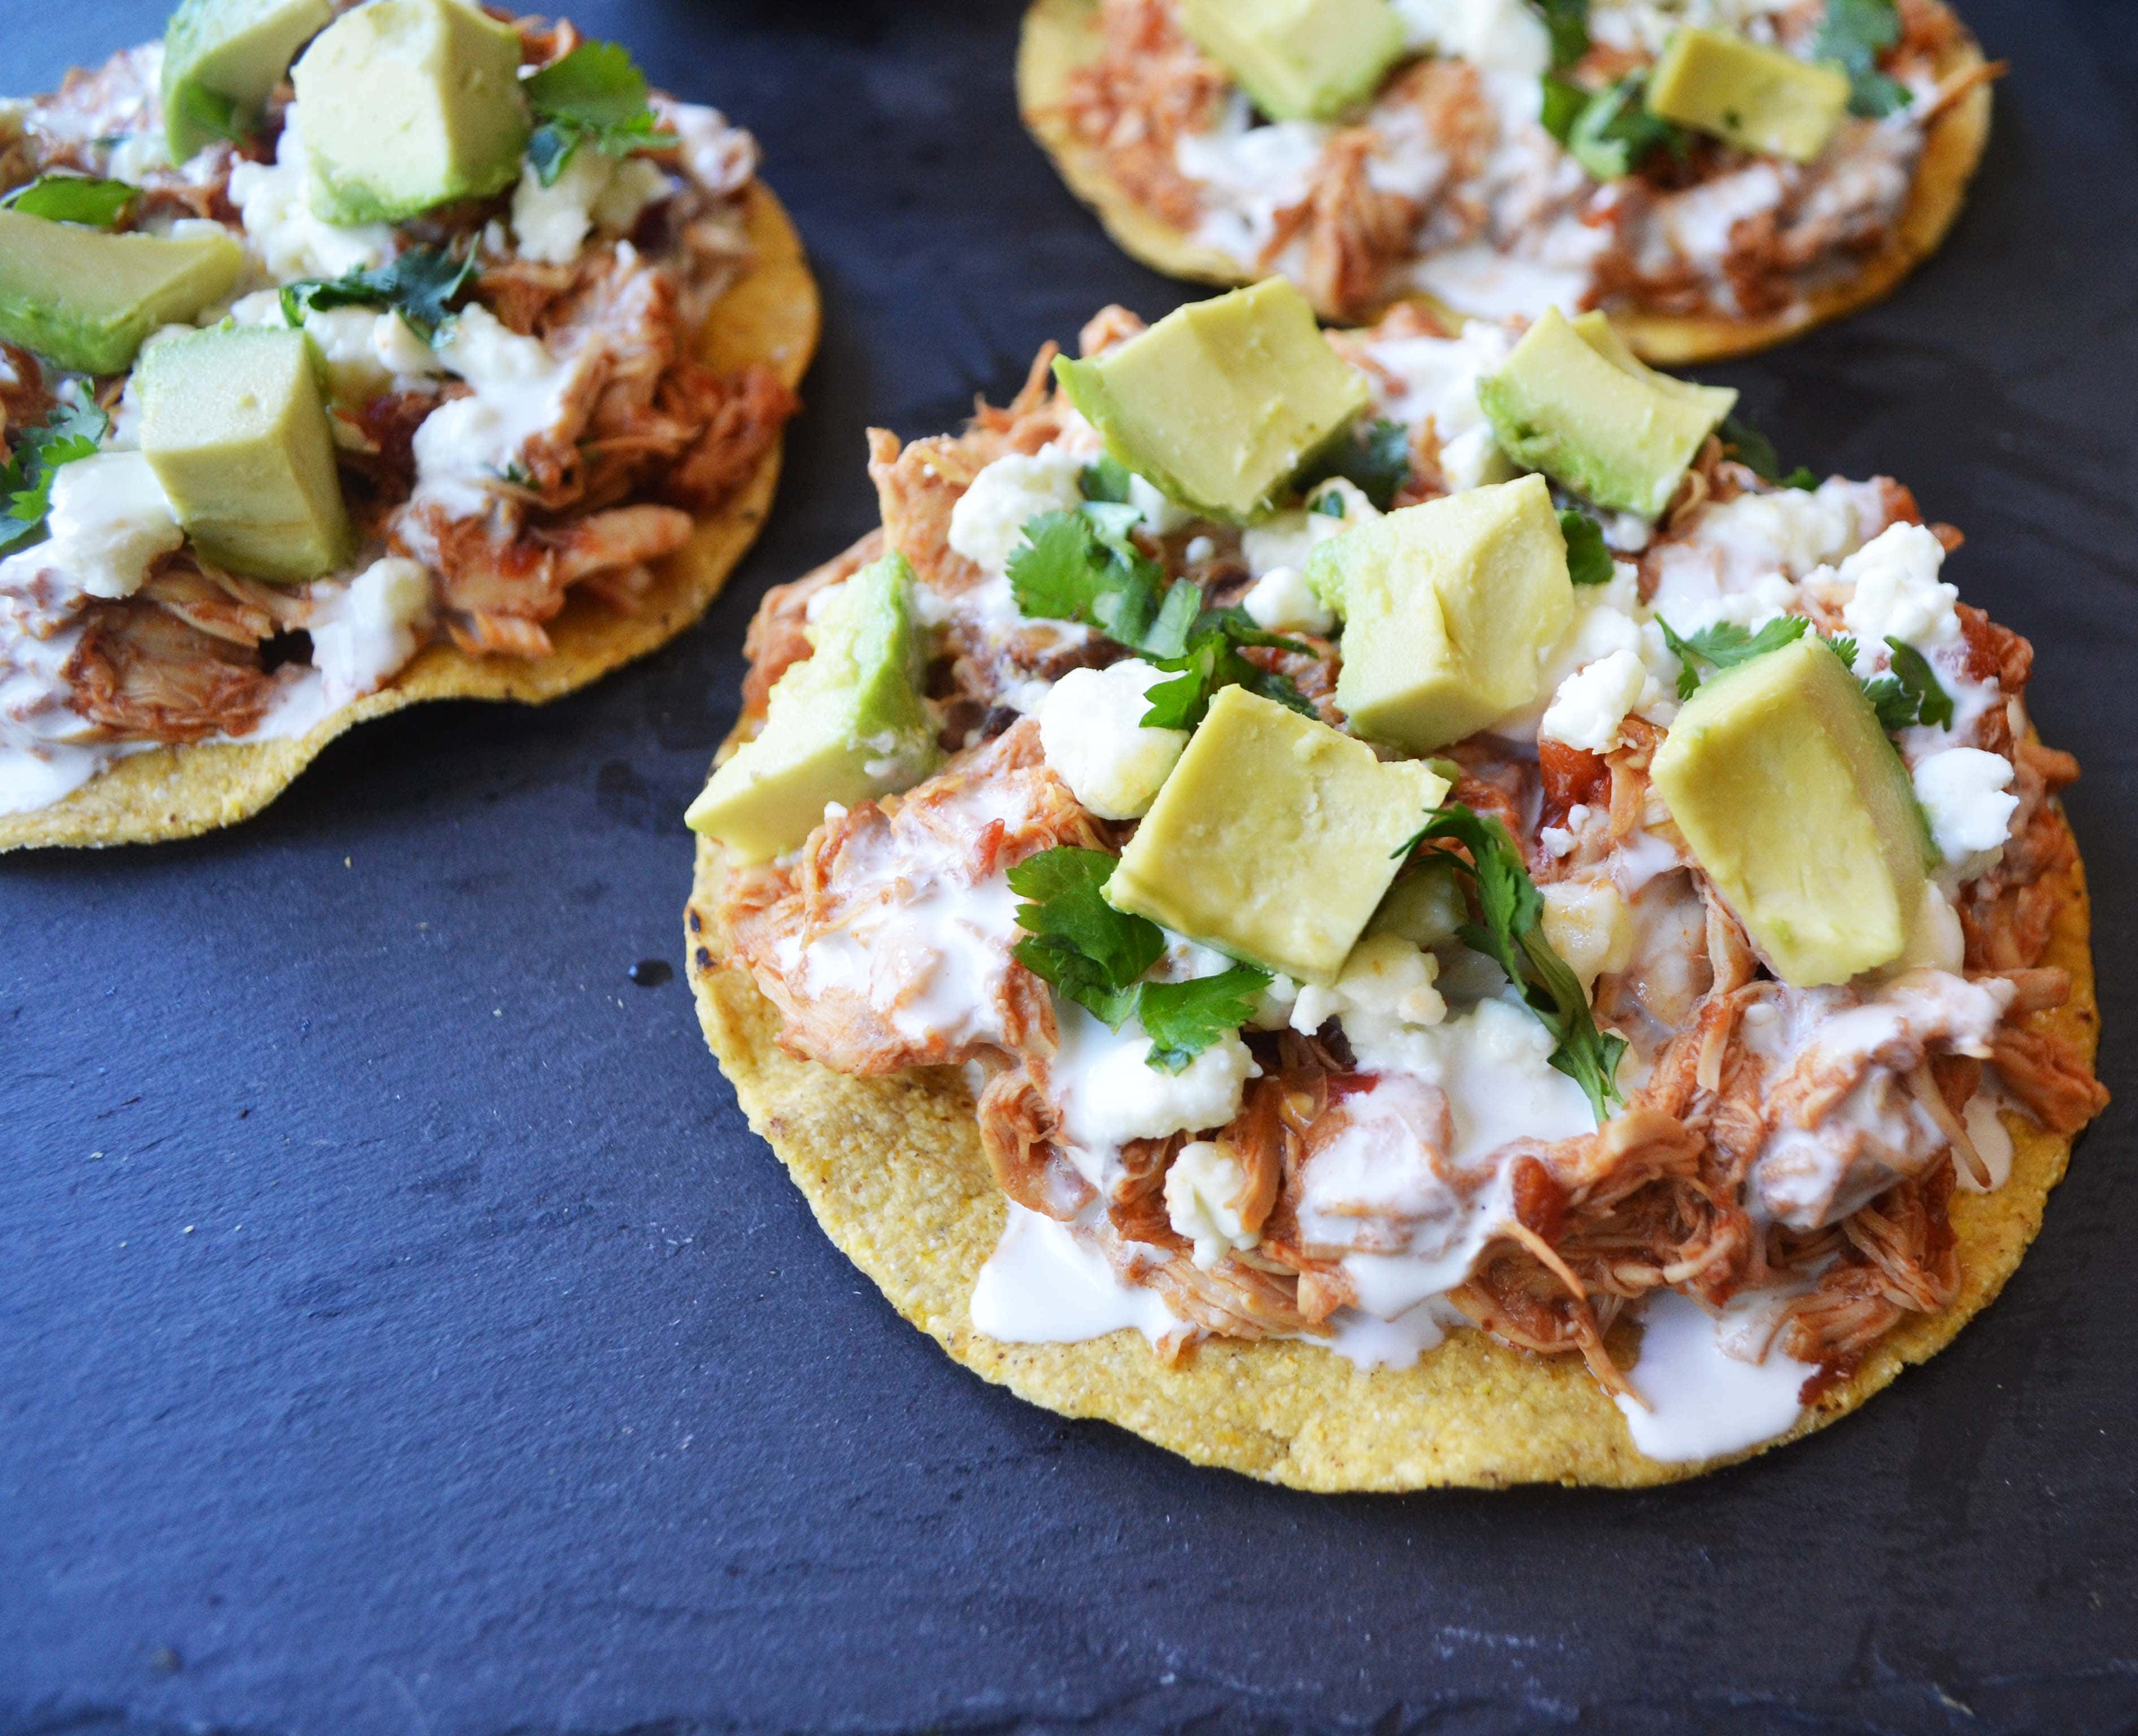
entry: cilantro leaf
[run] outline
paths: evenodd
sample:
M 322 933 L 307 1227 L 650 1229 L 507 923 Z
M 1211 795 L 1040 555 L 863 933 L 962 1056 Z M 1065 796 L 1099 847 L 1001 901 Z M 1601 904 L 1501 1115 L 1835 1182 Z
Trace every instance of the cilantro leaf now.
M 1560 141 L 1586 171 L 1601 183 L 1619 179 L 1636 171 L 1657 149 L 1667 149 L 1682 160 L 1688 149 L 1686 135 L 1682 128 L 1650 112 L 1645 105 L 1646 72 L 1634 71 L 1589 95 L 1576 111 L 1563 94 L 1547 106 L 1546 119 L 1564 127 Z
M 1591 93 L 1584 86 L 1548 72 L 1542 76 L 1542 100 L 1540 120 L 1545 130 L 1563 145 L 1568 144 L 1573 129 L 1588 105 Z
M 1890 635 L 1884 639 L 1891 657 L 1891 677 L 1906 696 L 1912 715 L 1908 721 L 1950 729 L 1955 714 L 1952 699 L 1939 682 L 1929 663 L 1915 647 Z
M 0 196 L 0 206 L 44 219 L 70 223 L 101 229 L 113 228 L 132 203 L 139 189 L 125 181 L 61 174 L 46 174 Z
M 283 286 L 279 294 L 286 324 L 300 326 L 307 312 L 354 306 L 388 306 L 397 309 L 411 328 L 427 340 L 451 311 L 451 304 L 465 287 L 476 262 L 477 251 L 471 247 L 465 257 L 456 259 L 441 247 L 422 246 L 405 251 L 380 268 L 354 271 L 335 280 L 302 280 Z
M 1008 563 L 1008 575 L 1018 606 L 1028 617 L 1080 621 L 1126 647 L 1159 658 L 1176 657 L 1184 653 L 1201 608 L 1201 593 L 1193 583 L 1182 579 L 1166 584 L 1164 570 L 1137 552 L 1127 533 L 1136 517 L 1132 509 L 1117 504 L 1091 502 L 1075 511 L 1055 511 L 1037 515 L 1023 526 L 1023 540 Z
M 1719 670 L 1731 668 L 1791 643 L 1802 636 L 1810 623 L 1803 617 L 1784 615 L 1768 623 L 1755 633 L 1734 623 L 1722 622 L 1682 638 L 1660 617 L 1657 618 L 1668 648 L 1682 660 L 1677 693 L 1681 702 L 1690 698 L 1700 686 L 1701 678 L 1693 665 L 1696 658 Z
M 1311 493 L 1316 485 L 1332 477 L 1341 477 L 1355 484 L 1377 509 L 1386 511 L 1412 475 L 1410 437 L 1403 424 L 1380 418 L 1337 440 L 1297 478 L 1301 493 Z
M 1845 666 L 1852 669 L 1859 652 L 1857 642 L 1852 635 L 1840 634 L 1831 636 L 1823 636 L 1823 642 L 1840 658 Z
M 1780 473 L 1779 456 L 1772 442 L 1763 433 L 1735 414 L 1726 417 L 1718 431 L 1727 457 L 1746 466 L 1765 481 L 1808 491 L 1817 488 L 1818 480 L 1807 467 L 1799 466 L 1785 477 Z
M 1612 556 L 1604 542 L 1600 526 L 1592 518 L 1578 509 L 1561 509 L 1557 516 L 1566 542 L 1569 579 L 1574 585 L 1594 585 L 1611 583 L 1616 573 Z
M 1916 702 L 1897 678 L 1890 675 L 1858 682 L 1865 697 L 1877 716 L 1882 730 L 1890 735 L 1911 726 L 1916 719 Z
M 1902 31 L 1896 0 L 1828 0 L 1824 17 L 1812 50 L 1814 60 L 1839 61 L 1851 79 L 1850 111 L 1857 116 L 1875 119 L 1887 116 L 1911 100 L 1907 88 L 1878 70 L 1878 55 L 1898 43 Z
M 610 155 L 622 157 L 641 149 L 666 149 L 676 142 L 676 135 L 662 130 L 647 100 L 648 85 L 643 74 L 621 43 L 588 39 L 524 81 L 521 87 L 542 123 L 530 138 L 527 153 L 542 186 L 552 186 L 580 144 L 589 143 Z
M 1012 950 L 1019 962 L 1116 1030 L 1134 1014 L 1153 1040 L 1147 1064 L 1176 1073 L 1200 1052 L 1251 1016 L 1256 999 L 1272 980 L 1268 971 L 1237 966 L 1212 977 L 1178 983 L 1149 983 L 1138 980 L 1166 951 L 1164 932 L 1154 922 L 1115 909 L 1102 895 L 1119 859 L 1104 852 L 1064 845 L 1037 853 L 1008 872 L 1010 888 L 1025 899 L 1015 914 L 1026 935 Z
M 1130 500 L 1131 473 L 1125 464 L 1110 454 L 1103 454 L 1080 472 L 1080 488 L 1087 501 L 1125 504 Z
M 1167 1073 L 1180 1073 L 1197 1054 L 1245 1023 L 1253 1014 L 1257 1000 L 1272 980 L 1271 972 L 1252 966 L 1237 965 L 1213 976 L 1173 983 L 1145 983 L 1141 986 L 1137 1010 L 1145 1031 L 1153 1041 L 1147 1064 Z
M 41 425 L 18 432 L 7 465 L 0 469 L 0 497 L 6 500 L 5 511 L 0 511 L 0 550 L 31 540 L 41 530 L 49 511 L 51 490 L 56 471 L 66 464 L 95 454 L 109 422 L 103 411 L 90 403 L 61 400 Z
M 1589 0 L 1528 0 L 1531 9 L 1545 23 L 1550 42 L 1552 66 L 1555 69 L 1573 66 L 1587 54 L 1590 42 L 1588 27 Z
M 1154 685 L 1145 694 L 1151 707 L 1141 721 L 1144 726 L 1193 730 L 1200 723 L 1215 692 L 1225 686 L 1237 685 L 1307 716 L 1316 715 L 1289 677 L 1267 669 L 1239 654 L 1241 646 L 1265 646 L 1305 654 L 1311 651 L 1306 643 L 1263 631 L 1239 608 L 1203 611 L 1196 621 L 1189 646 L 1179 657 L 1156 660 L 1156 668 L 1176 674 L 1175 680 Z
M 1480 814 L 1462 804 L 1450 802 L 1433 814 L 1419 833 L 1394 853 L 1400 858 L 1426 840 L 1445 839 L 1462 846 L 1471 860 L 1449 856 L 1451 865 L 1469 884 L 1482 920 L 1458 925 L 1458 936 L 1467 945 L 1496 960 L 1555 1041 L 1550 1064 L 1580 1085 L 1600 1126 L 1612 1103 L 1623 1101 L 1616 1083 L 1617 1067 L 1628 1045 L 1623 1038 L 1599 1029 L 1578 976 L 1553 948 L 1542 927 L 1544 902 L 1514 841 L 1499 819 Z

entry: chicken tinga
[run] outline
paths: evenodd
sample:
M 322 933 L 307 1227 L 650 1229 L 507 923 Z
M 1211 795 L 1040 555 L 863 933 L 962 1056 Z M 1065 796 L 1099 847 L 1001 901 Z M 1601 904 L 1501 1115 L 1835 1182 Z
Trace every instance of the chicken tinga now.
M 0 848 L 178 836 L 244 817 L 277 794 L 331 736 L 358 719 L 427 697 L 551 698 L 661 643 L 699 614 L 763 519 L 817 325 L 816 292 L 785 215 L 757 179 L 755 143 L 715 110 L 654 92 L 623 46 L 455 0 L 186 0 L 160 42 L 125 51 L 50 95 L 0 107 Z
M 1018 79 L 1026 120 L 1071 183 L 1128 250 L 1161 269 L 1223 283 L 1281 273 L 1304 288 L 1325 318 L 1359 321 L 1406 296 L 1424 296 L 1459 315 L 1501 318 L 1603 307 L 1648 361 L 1696 361 L 1762 346 L 1883 296 L 1939 243 L 1958 211 L 1989 128 L 1990 66 L 1942 0 L 1035 0 L 1027 20 Z
M 2100 1109 L 2080 863 L 2055 796 L 2077 767 L 2029 730 L 2028 642 L 1960 601 L 1942 569 L 1961 540 L 1891 481 L 1787 475 L 1724 391 L 1648 370 L 1598 314 L 1445 330 L 1409 308 L 1368 330 L 1323 334 L 1296 290 L 1276 279 L 1143 323 L 1110 307 L 1085 328 L 1079 360 L 1043 353 L 1023 393 L 950 438 L 870 437 L 882 529 L 813 575 L 769 593 L 751 628 L 741 724 L 688 818 L 703 837 L 688 928 L 709 1037 L 828 1229 L 906 1312 L 966 1359 L 1059 1409 L 1110 1416 L 1190 1455 L 1319 1487 L 1661 1477 L 1812 1425 L 1948 1337 L 2015 1264 L 2075 1133 Z

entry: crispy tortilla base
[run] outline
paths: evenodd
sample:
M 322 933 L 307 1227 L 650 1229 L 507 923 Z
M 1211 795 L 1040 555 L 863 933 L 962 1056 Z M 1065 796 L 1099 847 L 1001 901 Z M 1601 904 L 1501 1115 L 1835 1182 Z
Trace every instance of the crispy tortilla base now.
M 1988 83 L 1979 83 L 1931 122 L 1907 206 L 1883 247 L 1861 259 L 1853 275 L 1781 313 L 1758 317 L 1636 314 L 1613 315 L 1626 340 L 1644 359 L 1658 365 L 1691 365 L 1760 350 L 1882 299 L 1940 245 L 1956 218 L 1988 138 L 1992 104 Z M 1096 0 L 1033 0 L 1024 21 L 1016 73 L 1023 120 L 1078 198 L 1092 208 L 1112 237 L 1138 261 L 1172 276 L 1226 286 L 1250 281 L 1233 259 L 1195 241 L 1133 199 L 1111 175 L 1101 154 L 1079 140 L 1060 108 L 1073 69 L 1099 52 Z M 1965 32 L 1936 69 L 1942 81 L 1983 63 L 1979 46 Z
M 877 1079 L 844 1076 L 780 1049 L 777 1015 L 743 970 L 727 965 L 714 914 L 725 870 L 718 848 L 700 839 L 686 932 L 690 975 L 702 1026 L 751 1123 L 784 1162 L 825 1231 L 905 1317 L 980 1376 L 1062 1416 L 1105 1418 L 1196 1462 L 1318 1493 L 1555 1482 L 1630 1488 L 1686 1479 L 1823 1427 L 1944 1347 L 1998 1293 L 2039 1229 L 2048 1191 L 2063 1176 L 2072 1143 L 2008 1114 L 2016 1147 L 2012 1177 L 1994 1194 L 1955 1193 L 1950 1208 L 1963 1263 L 1960 1298 L 1940 1314 L 1909 1317 L 1882 1340 L 1852 1380 L 1825 1395 L 1793 1431 L 1749 1452 L 1696 1463 L 1658 1463 L 1636 1450 L 1623 1417 L 1576 1357 L 1538 1358 L 1472 1331 L 1457 1331 L 1408 1369 L 1364 1371 L 1309 1343 L 1206 1342 L 1172 1367 L 1134 1330 L 1071 1344 L 1003 1344 L 974 1332 L 967 1306 L 979 1270 L 998 1240 L 1006 1206 L 981 1149 L 970 1096 L 956 1070 L 936 1068 Z M 2072 1000 L 2048 1018 L 2091 1059 L 2098 1037 L 2083 868 L 2073 867 L 2045 961 L 2072 973 Z
M 700 616 L 757 534 L 769 509 L 780 471 L 781 443 L 775 441 L 743 486 L 698 525 L 690 541 L 657 567 L 657 581 L 637 613 L 621 614 L 588 594 L 574 594 L 548 628 L 554 651 L 539 660 L 471 657 L 443 643 L 426 648 L 389 685 L 334 712 L 303 736 L 260 742 L 167 746 L 126 756 L 56 804 L 0 819 L 0 851 L 39 846 L 88 846 L 159 841 L 194 835 L 247 819 L 281 793 L 332 739 L 361 721 L 425 701 L 461 697 L 539 704 L 576 690 L 666 643 Z M 701 340 L 705 361 L 722 369 L 759 361 L 774 368 L 790 387 L 798 384 L 813 353 L 819 330 L 819 297 L 798 235 L 777 198 L 759 182 L 751 183 L 745 216 L 755 256 L 749 269 L 717 303 Z

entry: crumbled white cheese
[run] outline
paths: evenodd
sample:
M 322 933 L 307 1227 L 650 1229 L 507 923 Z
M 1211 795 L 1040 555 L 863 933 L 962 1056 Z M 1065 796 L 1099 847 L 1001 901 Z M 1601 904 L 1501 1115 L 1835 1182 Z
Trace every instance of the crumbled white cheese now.
M 228 197 L 240 209 L 247 239 L 271 278 L 285 281 L 306 278 L 332 278 L 384 264 L 395 252 L 394 230 L 388 224 L 335 225 L 315 217 L 309 202 L 309 169 L 301 134 L 299 104 L 288 108 L 273 165 L 240 159 L 233 164 L 229 174 Z
M 1175 1232 L 1193 1243 L 1193 1263 L 1207 1270 L 1236 1248 L 1252 1248 L 1260 1241 L 1259 1234 L 1247 1231 L 1238 1207 L 1247 1184 L 1242 1166 L 1223 1147 L 1212 1142 L 1197 1141 L 1183 1147 L 1166 1173 L 1164 1191 L 1169 1221 Z
M 1935 535 L 1920 524 L 1893 524 L 1842 563 L 1837 577 L 1855 588 L 1843 612 L 1845 624 L 1858 643 L 1855 672 L 1867 677 L 1873 674 L 1887 653 L 1885 641 L 1889 636 L 1926 652 L 1960 638 L 1956 587 L 1938 579 L 1945 550 Z
M 513 234 L 521 257 L 538 262 L 567 265 L 576 259 L 588 235 L 598 227 L 613 232 L 630 229 L 646 207 L 667 190 L 667 178 L 658 165 L 642 157 L 616 158 L 588 144 L 574 149 L 552 184 L 545 187 L 530 161 L 515 188 L 511 216 Z
M 1518 74 L 1534 80 L 1550 67 L 1550 41 L 1539 15 L 1525 0 L 1391 0 L 1404 26 L 1407 46 L 1413 49 L 1429 49 L 1442 56 L 1461 58 L 1486 71 Z
M 1423 1028 L 1440 1024 L 1447 1017 L 1447 1004 L 1436 985 L 1439 960 L 1398 933 L 1384 932 L 1366 936 L 1354 947 L 1335 982 L 1326 987 L 1309 984 L 1300 988 L 1291 1019 L 1293 1029 L 1311 1035 L 1331 1017 L 1338 1018 L 1363 1069 L 1373 1070 L 1411 1064 L 1404 1039 Z
M 1148 809 L 1189 739 L 1185 730 L 1143 727 L 1150 688 L 1172 677 L 1140 659 L 1130 658 L 1101 669 L 1081 668 L 1071 671 L 1052 687 L 1037 708 L 1041 740 L 1047 762 L 1086 808 L 1104 818 L 1118 820 L 1140 818 Z
M 107 159 L 106 173 L 113 178 L 139 186 L 149 172 L 172 167 L 166 138 L 161 129 L 124 136 L 111 145 Z
M 1276 513 L 1243 532 L 1241 551 L 1252 575 L 1260 578 L 1282 566 L 1304 570 L 1313 550 L 1324 542 L 1382 516 L 1360 489 L 1345 478 L 1330 478 L 1312 490 L 1303 508 Z
M 1623 971 L 1631 961 L 1637 938 L 1629 907 L 1617 887 L 1608 881 L 1566 880 L 1548 883 L 1540 888 L 1544 905 L 1541 922 L 1545 938 L 1589 991 L 1599 974 Z
M 1633 649 L 1619 649 L 1580 668 L 1561 682 L 1539 726 L 1541 736 L 1599 754 L 1616 746 L 1624 719 L 1639 704 L 1652 679 L 1639 654 Z
M 314 666 L 321 672 L 327 704 L 335 707 L 373 690 L 412 658 L 419 644 L 417 628 L 431 609 L 431 583 L 427 570 L 418 562 L 398 555 L 378 559 L 344 585 L 320 586 L 315 591 L 315 611 L 309 624 Z
M 307 311 L 302 325 L 325 366 L 329 399 L 341 405 L 357 405 L 392 385 L 445 371 L 428 345 L 417 335 L 398 311 L 351 306 Z M 278 290 L 269 289 L 247 295 L 232 305 L 229 316 L 241 325 L 281 327 L 286 324 Z
M 1929 820 L 1935 842 L 1949 866 L 1970 865 L 1970 874 L 1984 872 L 2001 850 L 2019 799 L 2008 790 L 2014 775 L 2012 763 L 2002 756 L 1979 749 L 1961 747 L 1931 754 L 1914 765 L 1911 775 L 1917 799 Z
M 1079 481 L 1086 460 L 1050 443 L 1033 455 L 1009 453 L 982 468 L 953 508 L 947 539 L 951 549 L 992 574 L 1003 573 L 1021 541 L 1023 527 L 1031 518 L 1050 511 L 1074 511 L 1084 499 Z
M 677 136 L 681 156 L 692 178 L 713 193 L 727 193 L 740 190 L 755 173 L 759 152 L 751 134 L 730 124 L 721 112 L 707 106 L 661 99 L 657 106 L 662 125 Z
M 1193 522 L 1198 515 L 1175 502 L 1141 475 L 1130 472 L 1128 503 L 1136 509 L 1147 529 L 1154 535 L 1164 536 Z
M 139 452 L 105 452 L 63 464 L 52 472 L 47 528 L 50 545 L 46 555 L 91 595 L 112 599 L 128 597 L 142 585 L 154 560 L 182 546 L 184 537 L 163 488 L 147 460 Z
M 1101 1152 L 1139 1138 L 1163 1138 L 1176 1132 L 1223 1127 L 1237 1115 L 1246 1081 L 1259 1072 L 1248 1049 L 1236 1034 L 1228 1033 L 1196 1055 L 1177 1074 L 1149 1065 L 1150 1039 L 1133 1017 L 1116 1034 L 1073 1003 L 1057 1003 L 1062 1042 L 1052 1073 L 1055 1085 L 1066 1097 L 1066 1130 L 1074 1143 Z
M 1257 580 L 1241 599 L 1242 606 L 1259 627 L 1272 632 L 1300 631 L 1325 636 L 1334 628 L 1335 615 L 1314 592 L 1302 571 L 1296 566 L 1281 565 L 1270 570 Z
M 1439 464 L 1442 480 L 1451 491 L 1459 492 L 1512 479 L 1517 473 L 1516 468 L 1499 447 L 1489 424 L 1480 424 L 1444 443 L 1440 448 Z

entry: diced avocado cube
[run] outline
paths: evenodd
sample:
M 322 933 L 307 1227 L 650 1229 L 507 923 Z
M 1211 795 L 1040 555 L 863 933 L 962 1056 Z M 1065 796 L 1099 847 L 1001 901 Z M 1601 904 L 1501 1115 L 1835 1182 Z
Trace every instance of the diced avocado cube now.
M 166 26 L 160 90 L 171 160 L 180 164 L 218 138 L 251 131 L 261 120 L 266 100 L 305 43 L 327 25 L 333 16 L 331 0 L 183 0 Z
M 336 471 L 334 448 L 311 344 L 301 331 L 227 325 L 154 343 L 144 350 L 134 380 L 141 402 L 140 443 L 183 529 L 205 560 L 237 572 L 270 580 L 299 582 L 331 572 L 348 560 L 354 543 Z
M 188 320 L 230 293 L 243 266 L 243 249 L 231 235 L 168 237 L 135 233 L 115 234 L 0 209 L 0 337 L 47 358 L 62 369 L 97 374 L 116 373 L 129 366 L 144 338 L 163 325 Z
M 1227 70 L 1265 114 L 1276 120 L 1332 120 L 1369 99 L 1404 48 L 1403 23 L 1388 0 L 1185 0 L 1182 22 L 1198 44 Z
M 1309 560 L 1308 576 L 1317 594 L 1344 617 L 1343 659 L 1335 697 L 1357 733 L 1419 753 L 1431 752 L 1535 701 L 1540 692 L 1540 657 L 1565 633 L 1575 610 L 1564 535 L 1544 479 L 1533 474 L 1401 509 L 1321 545 Z
M 1705 387 L 1661 374 L 1634 359 L 1600 313 L 1569 323 L 1555 310 L 1546 310 L 1494 372 L 1479 379 L 1476 392 L 1501 449 L 1520 465 L 1541 472 L 1600 506 L 1657 518 L 1664 511 L 1701 444 L 1733 408 L 1738 394 L 1729 389 Z
M 1056 360 L 1056 376 L 1074 406 L 1101 432 L 1112 456 L 1174 499 L 1214 520 L 1245 523 L 1262 513 L 1301 468 L 1343 434 L 1369 399 L 1366 379 L 1338 356 L 1320 330 L 1309 302 L 1291 283 L 1274 277 L 1248 288 L 1179 308 L 1131 340 L 1095 359 Z
M 461 0 L 373 0 L 343 17 L 316 38 L 295 67 L 294 77 L 312 176 L 310 197 L 315 215 L 329 223 L 399 222 L 443 203 L 496 193 L 517 178 L 531 125 L 518 76 L 521 46 L 517 32 Z
M 739 863 L 759 863 L 799 845 L 822 820 L 827 803 L 848 805 L 907 788 L 931 772 L 940 758 L 930 718 L 920 693 L 924 647 L 912 624 L 908 599 L 914 577 L 904 557 L 893 553 L 864 568 L 825 595 L 808 631 L 813 654 L 788 668 L 771 689 L 764 726 L 715 770 L 685 816 L 690 828 L 720 842 Z
M 1730 32 L 1701 27 L 1686 27 L 1675 32 L 1651 75 L 1645 95 L 1649 111 L 1662 118 L 1713 135 L 1746 150 L 1807 162 L 1820 154 L 1845 112 L 1851 86 L 1847 71 L 1837 64 L 1815 64 Z
M 1711 678 L 1683 707 L 1652 760 L 1651 778 L 1696 858 L 1782 980 L 1801 987 L 1838 983 L 1899 956 L 1922 899 L 1927 843 L 1908 774 L 1853 677 L 1827 644 L 1809 635 Z
M 1239 958 L 1312 983 L 1332 982 L 1401 866 L 1394 854 L 1445 795 L 1447 782 L 1422 761 L 1381 761 L 1364 742 L 1235 685 L 1221 689 L 1108 881 L 1104 895 L 1116 907 Z

